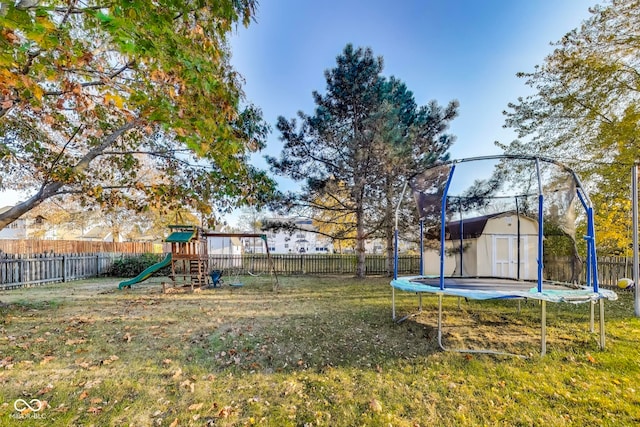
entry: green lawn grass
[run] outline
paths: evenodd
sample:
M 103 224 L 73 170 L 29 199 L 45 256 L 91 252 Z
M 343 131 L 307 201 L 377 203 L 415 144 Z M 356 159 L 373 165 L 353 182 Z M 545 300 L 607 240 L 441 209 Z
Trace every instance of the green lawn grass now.
M 599 351 L 596 334 L 589 333 L 589 305 L 549 304 L 547 356 L 539 357 L 540 306 L 532 302 L 523 303 L 520 312 L 516 301 L 484 302 L 445 298 L 444 341 L 448 347 L 490 348 L 529 355 L 529 359 L 439 351 L 436 340 L 437 298 L 430 295 L 422 298 L 422 312 L 398 325 L 391 320 L 391 290 L 387 278 L 281 277 L 279 292 L 273 293 L 270 279 L 245 277 L 243 287 L 160 294 L 160 284 L 143 284 L 126 291 L 117 291 L 117 280 L 92 280 L 1 292 L 0 325 L 0 425 L 193 426 L 211 425 L 222 426 L 264 425 L 271 426 L 450 426 L 469 425 L 539 426 L 640 425 L 640 320 L 634 318 L 632 293 L 622 293 L 618 301 L 606 303 L 607 350 Z M 399 317 L 416 311 L 417 299 L 414 294 L 395 293 Z M 18 400 L 47 402 L 39 412 L 17 412 L 13 404 Z

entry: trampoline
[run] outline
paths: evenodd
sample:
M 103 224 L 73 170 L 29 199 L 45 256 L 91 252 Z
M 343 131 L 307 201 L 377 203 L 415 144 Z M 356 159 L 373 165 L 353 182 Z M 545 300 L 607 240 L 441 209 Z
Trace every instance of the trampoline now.
M 614 291 L 599 288 L 593 210 L 590 199 L 576 174 L 568 167 L 552 159 L 530 156 L 496 155 L 457 160 L 435 165 L 412 177 L 404 187 L 396 211 L 394 277 L 392 281 L 392 319 L 401 322 L 414 314 L 397 319 L 395 291 L 415 292 L 419 297 L 418 312 L 422 311 L 422 294 L 438 295 L 437 339 L 440 349 L 461 352 L 499 354 L 513 354 L 487 349 L 449 349 L 443 343 L 443 297 L 448 296 L 477 300 L 510 299 L 540 301 L 540 355 L 546 354 L 546 303 L 588 303 L 590 307 L 590 331 L 595 333 L 595 306 L 599 304 L 599 348 L 605 349 L 604 301 L 618 299 Z M 418 232 L 421 258 L 419 276 L 398 277 L 399 265 L 398 246 L 400 222 L 405 230 L 412 230 L 410 223 L 416 212 L 404 208 L 411 193 L 417 206 L 417 226 L 412 228 Z M 583 269 L 575 266 L 570 276 L 554 277 L 554 272 L 544 269 L 545 249 L 554 253 L 572 251 L 576 256 L 578 247 L 575 237 L 577 229 L 583 229 L 586 252 Z M 483 172 L 489 177 L 478 180 L 477 175 Z

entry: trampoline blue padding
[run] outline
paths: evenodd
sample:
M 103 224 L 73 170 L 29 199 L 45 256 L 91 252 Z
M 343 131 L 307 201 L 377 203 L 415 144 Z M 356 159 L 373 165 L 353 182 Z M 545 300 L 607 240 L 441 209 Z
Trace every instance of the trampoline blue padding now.
M 479 300 L 498 299 L 511 299 L 522 298 L 555 302 L 581 303 L 590 302 L 595 302 L 602 299 L 617 300 L 617 294 L 611 290 L 599 289 L 597 293 L 590 287 L 576 287 L 550 282 L 544 282 L 542 292 L 538 292 L 537 286 L 531 287 L 536 283 L 500 278 L 448 277 L 444 277 L 444 289 L 440 289 L 440 278 L 436 276 L 411 276 L 407 277 L 400 277 L 391 281 L 391 286 L 399 290 L 418 293 L 429 293 L 455 296 Z

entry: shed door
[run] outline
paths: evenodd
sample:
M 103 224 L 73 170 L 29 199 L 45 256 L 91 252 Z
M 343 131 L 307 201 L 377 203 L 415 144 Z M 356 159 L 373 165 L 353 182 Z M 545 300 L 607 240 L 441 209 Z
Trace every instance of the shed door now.
M 492 274 L 497 277 L 518 278 L 518 237 L 511 235 L 493 235 L 493 248 L 492 253 L 493 257 L 492 264 Z M 526 265 L 525 261 L 527 256 L 526 252 L 527 248 L 526 240 L 528 236 L 521 236 L 520 241 L 520 269 L 519 274 L 521 278 L 527 277 L 528 272 L 525 271 Z

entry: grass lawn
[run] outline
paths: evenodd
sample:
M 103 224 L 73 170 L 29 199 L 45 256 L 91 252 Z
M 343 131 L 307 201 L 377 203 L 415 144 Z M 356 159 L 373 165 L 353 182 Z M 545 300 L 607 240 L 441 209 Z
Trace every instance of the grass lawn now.
M 149 283 L 118 292 L 116 280 L 101 279 L 0 292 L 0 425 L 121 426 L 245 426 L 450 426 L 469 425 L 539 426 L 640 425 L 640 320 L 633 317 L 633 294 L 622 292 L 618 301 L 606 303 L 607 350 L 599 351 L 596 334 L 589 333 L 589 305 L 548 304 L 548 355 L 539 357 L 539 304 L 523 303 L 519 313 L 517 301 L 483 302 L 445 298 L 444 341 L 448 347 L 490 348 L 532 356 L 528 358 L 442 352 L 436 343 L 437 297 L 423 297 L 423 312 L 397 325 L 391 319 L 391 289 L 386 278 L 371 278 L 364 281 L 342 277 L 284 277 L 276 294 L 268 278 L 245 277 L 243 287 L 162 294 L 160 284 Z M 414 311 L 418 301 L 415 294 L 395 293 L 399 317 Z M 32 413 L 22 401 L 38 406 L 34 398 L 46 405 Z

